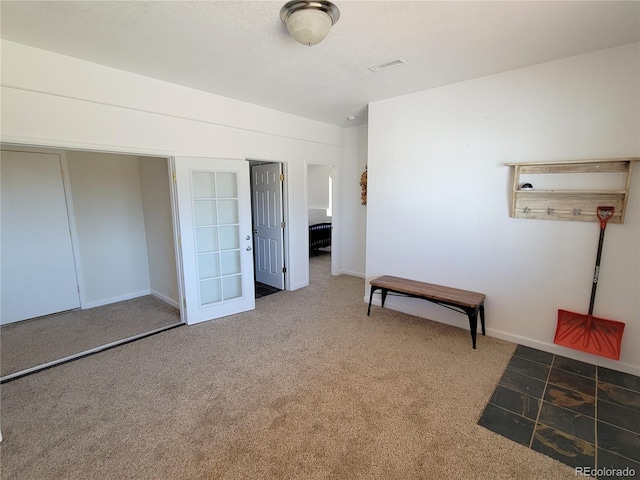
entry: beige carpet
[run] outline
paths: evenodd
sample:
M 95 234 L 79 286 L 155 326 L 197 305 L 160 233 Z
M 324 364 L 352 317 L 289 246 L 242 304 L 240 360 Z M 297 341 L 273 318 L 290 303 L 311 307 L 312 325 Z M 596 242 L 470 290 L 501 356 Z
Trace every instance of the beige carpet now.
M 8 375 L 120 340 L 181 322 L 179 310 L 151 295 L 84 310 L 76 310 L 5 325 L 0 328 L 0 376 Z
M 328 255 L 311 259 L 313 271 L 311 286 L 294 292 L 282 292 L 257 300 L 256 311 L 188 327 L 182 327 L 2 385 L 1 478 L 6 479 L 564 479 L 575 478 L 571 468 L 478 426 L 477 422 L 514 349 L 514 344 L 480 336 L 477 350 L 471 350 L 469 332 L 376 307 L 367 318 L 363 279 L 348 276 L 328 277 Z

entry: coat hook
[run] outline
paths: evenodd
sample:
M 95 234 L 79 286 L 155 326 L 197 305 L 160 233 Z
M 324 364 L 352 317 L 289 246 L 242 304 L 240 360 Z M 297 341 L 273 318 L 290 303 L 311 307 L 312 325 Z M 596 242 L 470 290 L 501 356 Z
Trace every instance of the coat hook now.
M 547 209 L 547 214 L 550 215 L 552 215 L 554 213 L 554 209 L 550 208 Z
M 573 215 L 581 215 L 581 209 L 574 209 L 573 211 Z

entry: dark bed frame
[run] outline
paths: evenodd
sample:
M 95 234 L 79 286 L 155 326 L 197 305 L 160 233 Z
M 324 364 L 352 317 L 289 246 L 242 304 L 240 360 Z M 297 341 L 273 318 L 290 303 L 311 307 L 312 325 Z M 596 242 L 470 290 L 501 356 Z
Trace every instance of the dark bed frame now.
M 331 237 L 332 223 L 319 223 L 309 226 L 309 252 L 317 255 L 320 248 L 331 247 Z

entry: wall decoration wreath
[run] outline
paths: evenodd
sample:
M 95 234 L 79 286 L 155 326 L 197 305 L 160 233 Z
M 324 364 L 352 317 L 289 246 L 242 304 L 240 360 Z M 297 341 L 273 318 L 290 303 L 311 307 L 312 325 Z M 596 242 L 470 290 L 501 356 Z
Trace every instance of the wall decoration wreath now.
M 361 204 L 366 206 L 367 202 L 367 166 L 365 166 L 365 169 L 360 178 L 361 194 Z

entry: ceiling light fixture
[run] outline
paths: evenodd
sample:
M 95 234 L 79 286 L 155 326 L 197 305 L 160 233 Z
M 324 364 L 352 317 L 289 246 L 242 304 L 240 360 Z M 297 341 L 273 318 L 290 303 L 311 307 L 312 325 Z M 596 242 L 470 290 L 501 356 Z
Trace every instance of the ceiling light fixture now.
M 289 32 L 294 39 L 300 43 L 311 46 L 321 42 L 328 34 L 330 29 L 338 20 L 340 16 L 339 9 L 332 3 L 326 0 L 310 1 L 293 0 L 286 3 L 280 11 L 280 18 L 286 25 Z

